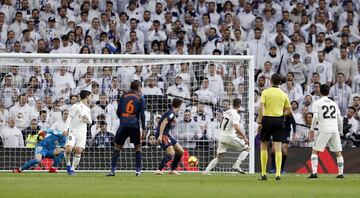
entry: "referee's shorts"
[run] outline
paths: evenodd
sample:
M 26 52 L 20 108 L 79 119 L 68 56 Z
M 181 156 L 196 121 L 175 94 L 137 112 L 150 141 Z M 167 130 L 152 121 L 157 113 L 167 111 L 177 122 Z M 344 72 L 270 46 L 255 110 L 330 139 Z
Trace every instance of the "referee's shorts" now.
M 284 138 L 284 133 L 285 133 L 284 129 L 285 127 L 284 118 L 283 116 L 279 117 L 274 117 L 265 116 L 262 120 L 262 129 L 260 135 L 261 142 L 262 141 L 270 141 L 271 139 L 275 142 L 282 142 Z

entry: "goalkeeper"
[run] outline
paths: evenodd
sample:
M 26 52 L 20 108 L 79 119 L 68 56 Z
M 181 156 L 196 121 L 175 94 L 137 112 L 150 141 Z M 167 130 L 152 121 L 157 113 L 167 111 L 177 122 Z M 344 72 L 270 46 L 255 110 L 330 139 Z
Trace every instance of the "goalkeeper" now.
M 61 162 L 64 157 L 64 153 L 65 149 L 63 148 L 66 142 L 66 137 L 68 136 L 68 132 L 66 131 L 55 131 L 51 129 L 48 129 L 39 133 L 44 136 L 47 135 L 44 139 L 44 140 L 38 143 L 37 144 L 35 148 L 35 154 L 34 159 L 30 160 L 24 164 L 21 168 L 15 168 L 12 173 L 21 173 L 21 172 L 30 168 L 39 163 L 40 163 L 43 158 L 50 158 L 54 160 L 53 166 L 49 168 L 49 172 L 57 172 L 56 168 Z

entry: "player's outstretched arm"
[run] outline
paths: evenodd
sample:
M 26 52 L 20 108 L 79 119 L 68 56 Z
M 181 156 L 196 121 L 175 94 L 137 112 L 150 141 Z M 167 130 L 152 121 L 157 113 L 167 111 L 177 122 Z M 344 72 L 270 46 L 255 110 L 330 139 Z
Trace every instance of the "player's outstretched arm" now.
M 75 105 L 73 105 L 70 109 L 69 114 L 66 121 L 65 125 L 65 129 L 68 131 L 69 131 L 70 125 L 73 118 L 77 111 L 77 109 Z
M 160 126 L 159 135 L 157 142 L 160 144 L 162 142 L 162 138 L 163 132 L 168 122 L 168 119 L 166 118 L 161 122 Z
M 336 107 L 337 109 L 337 114 L 338 128 L 340 135 L 343 136 L 343 122 L 342 117 L 340 111 L 338 107 Z
M 116 113 L 119 119 L 121 117 L 121 113 L 122 111 L 121 106 L 123 102 L 123 95 L 120 99 L 119 104 L 118 102 L 118 107 Z
M 145 112 L 145 100 L 142 96 L 141 100 L 141 104 L 140 117 L 141 122 L 142 126 L 141 126 L 143 131 L 144 131 L 146 130 L 145 125 L 146 127 Z
M 248 140 L 245 134 L 243 133 L 239 124 L 235 124 L 233 125 L 236 131 L 236 135 L 237 133 L 246 143 L 247 144 L 248 144 Z

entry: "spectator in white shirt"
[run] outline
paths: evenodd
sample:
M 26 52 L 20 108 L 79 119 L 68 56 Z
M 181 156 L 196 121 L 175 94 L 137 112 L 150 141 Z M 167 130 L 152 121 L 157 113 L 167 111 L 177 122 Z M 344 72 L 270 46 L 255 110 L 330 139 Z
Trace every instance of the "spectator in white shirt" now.
M 144 87 L 142 91 L 142 94 L 145 95 L 162 95 L 162 92 L 160 88 L 156 86 L 157 82 L 156 84 L 156 78 L 152 76 L 148 78 L 145 82 L 147 82 L 147 86 Z
M 140 54 L 144 54 L 144 43 L 140 41 L 137 35 L 137 32 L 136 31 L 132 31 L 129 33 L 130 39 L 129 41 L 132 46 L 132 50 L 131 53 Z
M 19 96 L 20 93 L 18 88 L 15 87 L 13 83 L 13 77 L 9 74 L 4 77 L 4 83 L 2 87 L 1 85 L 0 92 L 0 99 L 3 101 L 5 108 L 9 108 L 12 106 Z
M 22 130 L 28 127 L 32 118 L 36 118 L 36 113 L 35 115 L 34 110 L 27 102 L 27 98 L 26 94 L 23 94 L 19 96 L 19 101 L 12 107 L 10 109 L 9 113 L 9 117 L 14 118 L 16 122 L 16 126 L 21 130 Z
M 116 21 L 117 23 L 121 22 L 119 20 L 119 16 L 117 12 L 113 12 L 117 9 L 115 8 L 116 4 L 117 3 L 115 3 L 115 7 L 113 2 L 108 0 L 106 3 L 106 7 L 104 13 L 108 16 L 109 20 Z M 103 2 L 102 0 L 101 2 Z M 115 2 L 117 1 L 113 1 Z
M 139 43 L 145 44 L 144 43 L 145 41 L 144 34 L 138 27 L 138 20 L 134 18 L 131 18 L 130 21 L 130 28 L 125 32 L 125 36 L 122 37 L 123 40 L 121 41 L 124 43 L 131 40 L 131 32 L 136 32 L 136 37 Z
M 338 105 L 342 116 L 344 116 L 346 112 L 347 108 L 349 104 L 350 96 L 352 95 L 352 91 L 350 87 L 345 83 L 345 75 L 342 73 L 337 73 L 336 77 L 337 81 L 337 83 L 333 85 L 330 89 L 329 95 Z
M 81 14 L 81 21 L 76 25 L 82 27 L 82 29 L 84 33 L 88 31 L 90 29 L 91 25 L 91 24 L 88 19 L 88 12 L 82 11 Z
M 66 128 L 66 120 L 69 114 L 69 110 L 67 109 L 65 109 L 61 111 L 61 114 L 62 118 L 57 120 L 51 127 L 52 130 L 57 130 L 64 131 L 66 130 L 65 126 Z
M 9 25 L 10 25 L 13 19 L 13 17 L 16 11 L 17 10 L 13 7 L 12 2 L 11 0 L 4 0 L 1 8 L 0 11 L 1 12 L 5 14 L 5 18 L 4 22 Z
M 224 85 L 222 77 L 216 74 L 216 67 L 214 63 L 210 63 L 209 66 L 209 72 L 207 76 L 206 77 L 209 81 L 209 90 L 215 94 L 218 99 L 224 94 Z
M 145 35 L 149 32 L 152 27 L 153 23 L 151 22 L 154 20 L 151 20 L 151 12 L 147 10 L 146 10 L 143 15 L 143 20 L 138 25 L 139 28 L 143 33 Z
M 40 30 L 41 38 L 42 38 L 51 46 L 52 39 L 56 38 L 56 37 L 60 38 L 61 34 L 61 32 L 56 27 L 56 21 L 55 17 L 49 17 L 47 21 L 48 21 L 48 23 L 47 27 Z
M 215 95 L 211 90 L 210 92 L 209 85 L 209 79 L 205 77 L 202 81 L 201 85 L 201 89 L 197 90 L 195 93 L 198 95 L 199 101 L 203 102 L 207 102 L 212 104 L 216 104 L 217 100 Z
M 230 50 L 229 54 L 232 55 L 247 55 L 248 53 L 248 44 L 243 41 L 241 37 L 242 33 L 240 29 L 236 29 L 235 31 L 234 29 L 235 40 L 230 42 Z
M 92 0 L 91 3 L 91 7 L 89 11 L 89 20 L 91 21 L 95 18 L 99 18 L 101 13 L 100 12 L 98 8 L 99 8 L 99 0 Z
M 8 122 L 8 126 L 5 127 L 1 129 L 0 134 L 1 139 L 2 139 L 4 149 L 5 148 L 19 148 L 24 147 L 24 142 L 23 137 L 21 131 L 15 125 L 15 119 L 11 118 L 10 118 Z
M 14 31 L 15 35 L 15 39 L 18 40 L 20 39 L 21 35 L 23 30 L 27 29 L 27 25 L 23 22 L 23 16 L 22 11 L 21 13 L 20 11 L 16 13 L 15 18 L 15 22 L 10 25 L 8 30 L 10 30 Z
M 37 48 L 37 44 L 30 36 L 30 31 L 27 29 L 26 29 L 22 31 L 22 36 L 23 34 L 21 42 L 22 44 L 22 51 L 28 53 L 26 52 L 31 52 L 31 53 L 35 52 Z
M 47 117 L 47 112 L 45 110 L 41 110 L 39 114 L 38 122 L 38 126 L 39 126 L 41 130 L 45 130 L 51 127 L 51 126 L 47 118 L 48 116 Z
M 99 95 L 99 101 L 97 101 L 95 106 L 91 108 L 91 115 L 93 120 L 96 120 L 97 116 L 101 114 L 102 114 L 106 115 L 106 119 L 105 121 L 110 124 L 108 124 L 109 131 L 114 134 L 116 133 L 117 129 L 116 125 L 111 124 L 114 123 L 118 122 L 116 113 L 114 108 L 112 104 L 109 103 L 109 99 L 107 95 L 103 93 Z
M 209 31 L 209 33 L 206 41 L 205 42 L 204 47 L 203 54 L 208 55 L 212 54 L 215 49 L 216 49 L 220 50 L 224 55 L 224 47 L 220 38 L 217 34 L 217 33 L 215 28 L 210 28 Z
M 1 130 L 5 125 L 6 127 L 6 121 L 8 120 L 9 116 L 9 111 L 5 108 L 3 99 L 0 99 L 0 132 Z
M 254 15 L 252 11 L 252 6 L 250 2 L 247 2 L 243 11 L 238 14 L 237 15 L 238 19 L 239 18 L 243 28 L 247 29 L 245 30 L 250 30 L 252 28 L 252 24 L 254 23 L 256 17 Z
M 96 82 L 93 78 L 93 74 L 91 72 L 87 72 L 85 73 L 83 78 L 79 79 L 78 86 L 76 88 L 74 93 L 77 94 L 79 94 L 81 90 L 84 90 L 91 91 L 91 88 L 92 84 Z
M 195 122 L 199 125 L 201 132 L 201 136 L 206 133 L 207 133 L 207 131 L 210 126 L 211 120 L 210 116 L 212 116 L 212 112 L 210 112 L 206 111 L 206 108 L 204 104 L 205 103 L 199 102 L 197 106 L 196 111 L 193 115 L 193 118 Z
M 183 148 L 195 148 L 196 146 L 196 140 L 198 140 L 203 136 L 203 132 L 200 128 L 199 124 L 192 119 L 191 111 L 187 108 L 184 113 L 183 119 L 178 122 L 175 126 L 174 131 L 174 138 L 175 136 L 180 143 L 185 147 Z
M 68 99 L 70 95 L 75 89 L 76 86 L 74 80 L 73 76 L 69 73 L 68 74 L 67 69 L 65 66 L 61 66 L 58 72 L 55 73 L 53 77 L 55 91 L 54 98 L 57 99 L 62 97 L 66 99 Z
M 57 38 L 53 38 L 52 41 L 52 48 L 50 52 L 52 54 L 57 54 L 61 53 L 60 46 L 60 39 L 56 37 Z
M 151 47 L 151 45 L 152 41 L 156 40 L 161 41 L 165 41 L 167 37 L 165 32 L 161 30 L 160 29 L 160 22 L 158 20 L 154 20 L 153 23 L 152 27 L 151 27 L 150 31 L 147 32 L 145 41 L 147 42 L 145 43 L 148 50 L 148 52 Z
M 152 19 L 154 20 L 158 20 L 162 25 L 165 21 L 163 9 L 163 7 L 162 3 L 158 2 L 157 2 L 155 6 L 155 12 L 152 13 Z
M 220 14 L 216 12 L 216 7 L 215 2 L 212 1 L 208 3 L 208 13 L 210 17 L 210 23 L 214 25 L 219 25 L 220 18 Z
M 85 33 L 86 36 L 91 36 L 91 37 L 95 44 L 101 43 L 100 42 L 100 35 L 103 30 L 101 29 L 100 22 L 99 18 L 94 18 L 93 20 L 92 18 L 92 23 L 91 23 L 92 25 Z
M 137 1 L 138 0 L 130 0 L 127 6 L 124 7 L 127 8 L 123 11 L 128 15 L 130 19 L 133 18 L 138 19 L 136 20 L 140 20 L 142 15 L 143 15 L 144 9 Z
M 180 71 L 177 73 L 182 77 L 184 84 L 186 84 L 187 85 L 189 90 L 194 91 L 197 89 L 198 85 L 196 78 L 193 71 L 195 69 L 190 69 L 189 64 L 190 63 L 185 62 L 180 64 Z
M 176 74 L 175 81 L 174 85 L 173 85 L 168 88 L 166 93 L 167 95 L 176 96 L 188 98 L 190 98 L 190 93 L 187 87 L 183 82 L 183 80 L 181 76 Z

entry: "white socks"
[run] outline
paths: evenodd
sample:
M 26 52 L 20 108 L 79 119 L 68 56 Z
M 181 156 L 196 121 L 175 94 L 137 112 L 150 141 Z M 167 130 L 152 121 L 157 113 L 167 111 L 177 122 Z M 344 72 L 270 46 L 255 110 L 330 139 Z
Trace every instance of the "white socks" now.
M 336 160 L 337 158 L 338 171 L 338 175 L 343 175 L 344 165 L 344 161 L 343 157 L 337 157 Z
M 75 154 L 73 158 L 72 166 L 72 170 L 75 170 L 77 167 L 80 161 L 81 155 L 82 154 Z
M 247 155 L 248 157 L 249 152 L 247 151 L 242 151 L 239 156 L 236 162 L 235 161 L 234 167 L 238 167 L 236 168 L 240 167 L 241 162 L 245 159 L 246 159 Z
M 317 174 L 318 160 L 318 155 L 316 154 L 312 154 L 311 156 L 311 160 L 312 174 Z
M 71 154 L 69 154 L 65 153 L 65 158 L 66 166 L 71 166 L 71 164 L 70 160 Z
M 215 158 L 210 162 L 205 171 L 205 172 L 209 172 L 218 164 L 219 160 L 217 157 Z

